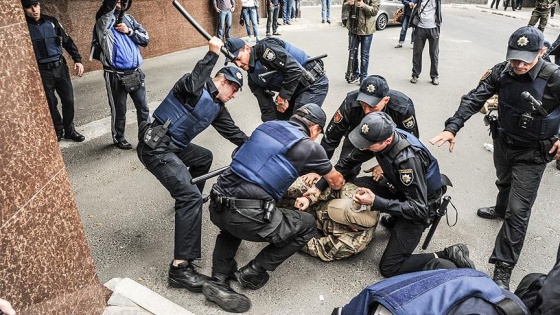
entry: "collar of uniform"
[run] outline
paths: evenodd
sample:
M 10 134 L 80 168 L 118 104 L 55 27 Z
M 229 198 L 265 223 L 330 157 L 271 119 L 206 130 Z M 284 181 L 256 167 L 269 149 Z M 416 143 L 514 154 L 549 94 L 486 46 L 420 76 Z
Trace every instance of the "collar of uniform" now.
M 531 79 L 533 81 L 536 79 L 542 68 L 544 64 L 543 58 L 539 58 L 538 61 L 533 68 L 524 75 L 528 75 Z M 514 73 L 512 68 L 508 61 L 507 68 L 507 70 L 510 75 L 514 77 L 519 77 L 518 75 Z
M 289 123 L 295 126 L 301 131 L 308 137 L 310 136 L 310 132 L 309 129 L 306 124 L 302 121 L 296 118 L 291 117 L 289 120 Z
M 256 47 L 252 47 L 251 50 L 251 52 L 249 58 L 249 64 L 250 71 L 253 71 L 255 67 L 256 60 L 255 55 L 256 55 L 255 48 Z
M 222 103 L 220 100 L 216 99 L 216 95 L 217 96 L 219 92 L 212 80 L 211 78 L 208 78 L 206 83 L 205 86 L 205 87 L 215 101 Z
M 38 25 L 43 23 L 44 21 L 44 16 L 45 15 L 41 14 L 39 19 L 37 21 L 31 17 L 30 17 L 26 15 L 25 16 L 27 23 L 37 24 Z

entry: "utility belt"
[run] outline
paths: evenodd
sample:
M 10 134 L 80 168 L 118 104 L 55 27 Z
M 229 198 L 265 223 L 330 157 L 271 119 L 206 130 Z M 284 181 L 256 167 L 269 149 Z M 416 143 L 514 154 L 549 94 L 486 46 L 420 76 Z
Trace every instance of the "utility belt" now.
M 325 75 L 324 65 L 322 60 L 318 59 L 307 63 L 305 64 L 304 69 L 308 71 L 310 73 L 313 80 L 308 84 L 313 84 L 314 82 L 320 78 Z
M 171 138 L 167 133 L 170 120 L 164 124 L 159 123 L 155 118 L 152 123 L 142 122 L 139 128 L 139 140 L 144 142 L 148 147 L 155 150 L 162 151 L 166 149 L 172 145 Z
M 499 129 L 498 132 L 499 136 L 506 144 L 517 147 L 528 148 L 539 148 L 541 147 L 540 140 L 539 140 L 528 142 L 516 140 L 507 135 L 502 129 Z
M 267 201 L 255 199 L 244 199 L 232 197 L 227 197 L 218 193 L 213 188 L 209 196 L 215 205 L 215 211 L 220 214 L 224 211 L 229 211 L 240 214 L 253 220 L 260 221 L 261 219 L 266 222 L 270 222 L 272 214 L 276 207 L 274 201 Z M 249 211 L 251 210 L 259 210 L 257 211 Z
M 59 67 L 65 61 L 62 58 L 58 60 L 53 62 L 45 63 L 39 63 L 38 65 L 39 69 L 44 70 L 48 70 Z

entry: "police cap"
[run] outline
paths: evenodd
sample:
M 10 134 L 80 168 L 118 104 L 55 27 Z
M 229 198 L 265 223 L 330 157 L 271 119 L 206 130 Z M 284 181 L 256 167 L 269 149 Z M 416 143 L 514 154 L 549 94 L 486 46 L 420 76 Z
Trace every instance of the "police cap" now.
M 362 101 L 368 104 L 369 106 L 374 107 L 388 94 L 389 90 L 388 84 L 384 78 L 380 76 L 376 75 L 372 75 L 365 78 L 362 82 L 360 86 L 359 93 L 357 99 L 358 101 Z
M 301 117 L 305 118 L 311 122 L 319 125 L 323 129 L 326 123 L 326 115 L 320 106 L 313 103 L 309 103 L 304 105 L 297 110 L 295 114 Z
M 244 40 L 237 38 L 230 38 L 225 42 L 224 46 L 236 59 L 238 55 L 238 54 L 241 49 L 245 47 L 246 44 Z M 235 59 L 230 59 L 227 55 L 226 57 L 226 61 L 229 62 L 233 62 L 234 60 Z
M 349 139 L 353 146 L 359 149 L 366 149 L 374 144 L 387 139 L 392 135 L 396 127 L 396 125 L 391 118 L 391 117 L 384 112 L 374 112 L 365 116 L 360 123 L 349 135 Z
M 509 38 L 506 60 L 520 60 L 527 63 L 531 63 L 533 62 L 544 45 L 544 35 L 540 30 L 532 26 L 525 26 L 516 30 Z
M 242 73 L 239 68 L 238 68 L 234 66 L 227 66 L 222 68 L 217 72 L 219 73 L 223 73 L 225 77 L 228 81 L 232 82 L 238 85 L 240 91 L 242 89 L 243 83 L 243 77 Z
M 21 2 L 23 7 L 26 8 L 30 8 L 32 5 L 39 4 L 39 1 L 37 0 L 22 0 Z

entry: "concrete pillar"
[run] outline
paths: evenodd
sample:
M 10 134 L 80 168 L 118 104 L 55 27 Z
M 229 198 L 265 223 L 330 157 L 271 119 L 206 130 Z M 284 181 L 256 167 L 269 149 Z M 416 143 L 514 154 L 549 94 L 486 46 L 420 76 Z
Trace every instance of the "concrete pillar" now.
M 81 222 L 57 141 L 32 47 L 20 0 L 0 1 L 0 100 L 1 104 L 0 129 L 0 297 L 10 301 L 19 314 L 102 314 L 105 305 L 107 291 L 99 282 Z

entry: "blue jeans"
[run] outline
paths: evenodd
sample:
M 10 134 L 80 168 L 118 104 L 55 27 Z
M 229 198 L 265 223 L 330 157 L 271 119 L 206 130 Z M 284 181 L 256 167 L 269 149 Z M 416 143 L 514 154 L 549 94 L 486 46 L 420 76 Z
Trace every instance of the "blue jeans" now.
M 328 20 L 326 21 L 330 21 L 331 17 L 331 6 L 332 0 L 323 0 L 321 1 L 322 9 L 321 13 L 322 21 Z
M 201 257 L 201 239 L 202 197 L 201 193 L 204 188 L 204 182 L 194 185 L 189 182 L 193 178 L 208 173 L 212 164 L 213 156 L 210 150 L 191 143 L 185 148 L 177 152 L 172 152 L 167 149 L 160 151 L 153 150 L 140 140 L 137 149 L 138 157 L 142 163 L 161 183 L 175 200 L 175 226 L 174 259 L 193 260 Z
M 253 34 L 256 38 L 258 35 L 257 14 L 257 9 L 254 7 L 243 7 L 242 10 L 243 19 L 245 20 L 245 25 L 247 33 L 247 35 L 251 36 L 251 26 L 253 31 L 252 36 Z
M 284 0 L 283 5 L 283 20 L 285 24 L 289 23 L 292 12 L 293 4 L 294 4 L 294 0 Z
M 353 47 L 351 47 L 351 53 L 353 53 L 354 60 L 357 62 L 354 62 L 353 73 L 360 76 L 360 82 L 367 77 L 368 71 L 369 61 L 369 57 L 370 49 L 373 37 L 373 34 L 367 35 L 359 35 L 349 34 L 349 36 L 354 36 L 354 40 L 352 41 Z M 358 70 L 358 46 L 360 46 L 360 65 Z
M 410 16 L 404 15 L 403 18 L 402 26 L 399 39 L 399 44 L 403 44 L 405 40 L 407 32 L 408 26 L 409 26 Z M 411 32 L 411 44 L 413 41 L 413 32 Z
M 225 26 L 225 41 L 226 40 L 230 38 L 231 36 L 230 32 L 232 24 L 232 12 L 229 10 L 223 10 L 221 11 L 220 11 L 218 16 L 219 16 L 218 24 L 217 37 L 222 40 L 224 40 L 222 37 L 223 37 L 223 30 Z

